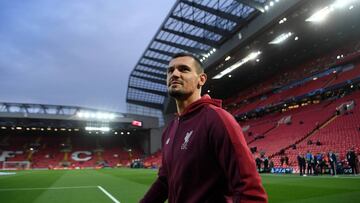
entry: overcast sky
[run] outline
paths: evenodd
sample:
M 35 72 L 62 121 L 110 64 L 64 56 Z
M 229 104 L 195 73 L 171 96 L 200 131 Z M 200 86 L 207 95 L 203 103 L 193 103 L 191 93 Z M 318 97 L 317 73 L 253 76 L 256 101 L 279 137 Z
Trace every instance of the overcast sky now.
M 170 10 L 174 4 L 175 0 L 63 0 L 0 0 L 0 102 L 11 102 L 70 105 L 98 108 L 122 112 L 126 112 L 126 93 L 129 74 Z

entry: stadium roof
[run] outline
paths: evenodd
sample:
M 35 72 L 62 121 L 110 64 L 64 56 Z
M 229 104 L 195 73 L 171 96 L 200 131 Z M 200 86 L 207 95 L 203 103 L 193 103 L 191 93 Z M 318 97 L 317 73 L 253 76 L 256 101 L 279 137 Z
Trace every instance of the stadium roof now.
M 0 102 L 0 126 L 16 126 L 22 123 L 31 123 L 28 125 L 45 125 L 44 123 L 48 125 L 55 125 L 59 123 L 62 125 L 66 125 L 70 124 L 79 127 L 79 122 L 96 124 L 97 123 L 112 123 L 113 125 L 122 126 L 125 128 L 129 128 L 134 121 L 141 122 L 142 128 L 154 128 L 158 127 L 158 120 L 151 117 L 141 115 L 127 114 L 116 112 L 105 111 L 97 109 L 74 106 L 39 104 L 17 103 L 12 103 Z M 42 120 L 43 122 L 30 122 L 35 119 L 36 120 Z M 60 121 L 55 124 L 50 124 L 54 121 Z
M 166 68 L 171 57 L 174 53 L 181 52 L 188 52 L 197 56 L 203 61 L 215 52 L 224 43 L 256 17 L 265 11 L 265 6 L 266 0 L 220 0 L 216 1 L 212 0 L 178 0 L 173 7 L 139 60 L 132 71 L 128 81 L 127 102 L 133 104 L 164 110 L 164 106 L 167 97 L 166 78 Z
M 166 94 L 166 67 L 171 55 L 179 51 L 185 51 L 195 54 L 202 60 L 208 80 L 203 89 L 204 93 L 208 91 L 213 98 L 227 98 L 244 89 L 260 83 L 284 70 L 324 55 L 329 54 L 329 50 L 334 50 L 359 41 L 360 27 L 357 20 L 360 16 L 359 7 L 359 1 L 350 1 L 327 0 L 321 1 L 301 0 L 283 1 L 285 0 L 261 1 L 220 0 L 197 1 L 181 0 L 176 3 L 135 67 L 129 79 L 127 102 L 160 109 L 167 113 L 176 112 L 175 106 Z M 323 8 L 330 8 L 328 20 L 321 22 L 309 22 L 308 18 Z M 236 67 L 231 73 L 224 71 Z M 221 72 L 225 72 L 221 77 L 217 77 Z

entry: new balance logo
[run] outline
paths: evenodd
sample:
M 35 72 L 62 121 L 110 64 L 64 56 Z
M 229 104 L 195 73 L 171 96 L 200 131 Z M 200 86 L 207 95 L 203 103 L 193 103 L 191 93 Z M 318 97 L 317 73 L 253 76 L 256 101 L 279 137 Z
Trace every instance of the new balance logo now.
M 185 138 L 184 137 L 184 142 L 181 146 L 181 150 L 186 150 L 187 149 L 187 145 L 191 136 L 193 132 L 194 131 L 189 131 L 191 132 L 187 132 Z

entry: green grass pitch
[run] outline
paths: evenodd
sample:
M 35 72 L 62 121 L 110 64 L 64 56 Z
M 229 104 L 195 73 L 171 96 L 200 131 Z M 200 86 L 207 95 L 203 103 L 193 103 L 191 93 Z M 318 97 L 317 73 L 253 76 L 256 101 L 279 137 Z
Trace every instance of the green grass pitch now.
M 27 202 L 46 203 L 112 203 L 116 202 L 127 203 L 132 203 L 137 202 L 147 190 L 156 177 L 157 171 L 153 170 L 133 169 L 103 169 L 99 170 L 73 170 L 39 171 L 17 171 L 15 175 L 10 175 L 0 176 L 0 203 L 23 203 Z M 348 176 L 344 176 L 332 177 L 328 176 L 316 177 L 301 177 L 293 175 L 263 175 L 262 178 L 264 186 L 269 196 L 269 202 L 314 202 L 318 203 L 323 202 L 342 202 L 346 203 L 353 202 L 360 202 L 360 177 Z

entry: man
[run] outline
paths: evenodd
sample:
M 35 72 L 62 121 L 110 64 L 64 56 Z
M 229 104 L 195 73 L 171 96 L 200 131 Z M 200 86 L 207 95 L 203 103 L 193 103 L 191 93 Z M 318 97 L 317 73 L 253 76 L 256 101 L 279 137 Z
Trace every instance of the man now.
M 265 156 L 264 159 L 264 170 L 267 174 L 268 173 L 270 172 L 269 167 L 269 161 L 268 157 Z
M 337 159 L 335 154 L 331 151 L 328 153 L 328 157 L 331 169 L 331 175 L 335 176 L 337 173 L 336 174 L 337 170 L 336 172 L 337 166 Z
M 143 203 L 155 203 L 164 202 L 167 198 L 169 203 L 183 203 L 212 202 L 216 203 L 229 202 L 267 202 L 267 196 L 262 186 L 260 177 L 256 170 L 255 162 L 246 143 L 239 125 L 231 115 L 221 108 L 221 101 L 212 99 L 207 95 L 201 97 L 201 88 L 205 84 L 207 77 L 203 70 L 201 63 L 196 57 L 185 53 L 175 54 L 170 62 L 167 74 L 167 83 L 169 95 L 175 99 L 177 108 L 177 115 L 165 130 L 162 139 L 162 166 L 159 170 L 158 178 L 141 201 Z
M 347 152 L 346 156 L 347 160 L 348 161 L 350 166 L 352 170 L 353 175 L 356 175 L 357 173 L 357 167 L 356 158 L 357 158 L 354 148 L 352 148 Z
M 318 175 L 318 169 L 317 171 L 318 165 L 318 158 L 317 160 L 318 157 L 315 153 L 313 156 L 312 164 L 311 162 L 312 170 L 314 175 Z
M 309 151 L 308 150 L 306 155 L 307 171 L 307 175 L 312 175 L 313 163 L 313 156 L 311 152 Z
M 302 153 L 299 153 L 297 157 L 299 167 L 300 175 L 301 176 L 305 175 L 306 162 L 305 158 Z
M 318 174 L 319 173 L 321 175 L 323 174 L 324 164 L 325 166 L 324 161 L 323 153 L 320 153 L 320 151 L 317 155 L 317 160 L 319 168 Z
M 260 174 L 261 171 L 262 159 L 259 157 L 258 156 L 255 160 L 256 165 L 257 169 L 257 170 Z

